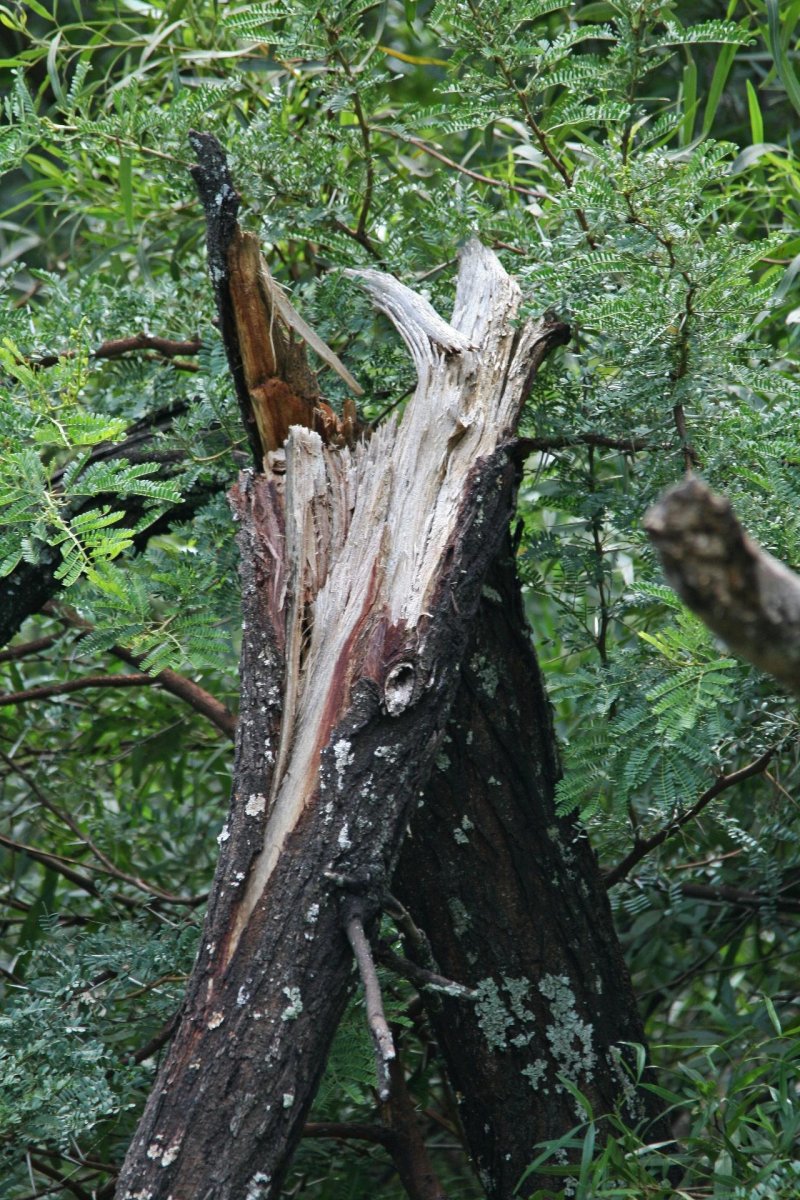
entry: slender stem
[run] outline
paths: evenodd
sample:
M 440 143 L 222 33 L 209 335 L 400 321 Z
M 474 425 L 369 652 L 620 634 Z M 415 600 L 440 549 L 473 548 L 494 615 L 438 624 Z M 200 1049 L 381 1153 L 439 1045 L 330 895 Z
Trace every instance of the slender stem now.
M 651 450 L 656 450 L 668 448 L 641 437 L 630 437 L 626 438 L 612 437 L 593 431 L 574 434 L 534 437 L 522 437 L 517 439 L 516 446 L 524 454 L 555 451 L 581 445 L 618 450 L 630 454 Z
M 343 1122 L 325 1121 L 323 1122 L 307 1122 L 303 1129 L 302 1137 L 307 1138 L 329 1138 L 341 1140 L 361 1140 L 388 1146 L 394 1141 L 395 1135 L 393 1131 L 383 1126 L 352 1122 Z
M 626 857 L 604 875 L 604 885 L 608 889 L 626 878 L 635 865 L 665 841 L 674 836 L 688 823 L 696 818 L 710 802 L 724 791 L 751 777 L 763 773 L 775 753 L 774 748 L 770 748 L 757 759 L 737 771 L 719 777 L 699 798 L 693 805 L 649 838 L 638 841 Z
M 125 688 L 157 685 L 155 677 L 142 674 L 122 674 L 120 675 L 94 675 L 47 685 L 43 685 L 16 692 L 0 694 L 0 705 L 16 705 L 92 688 Z
M 419 138 L 395 130 L 380 126 L 371 126 L 372 132 L 380 133 L 413 146 L 452 169 L 478 182 L 497 188 L 514 192 L 525 197 L 539 199 L 543 198 L 547 195 L 543 190 L 529 188 L 503 180 L 499 180 L 478 172 L 474 171 L 450 158 L 438 149 Z
M 69 814 L 51 801 L 42 791 L 29 773 L 4 752 L 0 749 L 0 758 L 5 762 L 9 769 L 20 777 L 36 798 L 41 806 L 45 808 L 68 828 L 88 849 L 109 875 L 163 901 L 182 904 L 192 903 L 194 898 L 180 897 L 150 884 L 139 876 L 135 876 L 121 870 L 94 842 Z
M 591 526 L 596 568 L 596 583 L 599 601 L 600 625 L 594 640 L 603 667 L 608 664 L 607 637 L 610 620 L 609 600 L 603 575 L 604 567 L 604 550 L 602 542 L 603 525 L 599 513 L 594 511 L 591 518 Z M 590 445 L 588 450 L 589 470 L 589 491 L 594 493 L 596 489 L 595 458 L 595 448 Z
M 198 338 L 179 341 L 155 335 L 139 334 L 106 341 L 89 353 L 89 358 L 102 359 L 113 359 L 128 353 L 142 351 L 156 351 L 161 357 L 174 359 L 183 355 L 196 355 L 202 347 L 202 341 Z M 66 349 L 53 354 L 33 357 L 25 360 L 29 366 L 43 368 L 50 367 L 63 360 L 74 358 L 80 352 L 75 349 Z M 184 368 L 188 367 L 194 370 L 194 364 L 183 364 Z
M 362 105 L 351 63 L 337 47 L 335 31 L 329 26 L 323 14 L 319 18 L 324 26 L 333 52 L 333 56 L 340 64 L 350 85 L 353 109 L 359 128 L 365 160 L 365 186 L 362 204 L 353 237 L 371 253 L 376 253 L 366 230 L 374 193 L 375 173 L 371 142 L 370 127 Z
M 474 990 L 462 984 L 419 966 L 408 959 L 395 953 L 386 945 L 380 944 L 375 955 L 383 965 L 421 989 L 428 988 L 457 999 L 474 1000 L 477 994 Z
M 389 1064 L 395 1057 L 394 1043 L 384 1012 L 381 990 L 370 946 L 364 930 L 363 922 L 354 900 L 348 907 L 348 913 L 345 923 L 345 930 L 356 960 L 365 993 L 367 1022 L 374 1044 L 379 1098 L 386 1102 L 390 1095 Z
M 52 635 L 12 646 L 0 652 L 0 663 L 11 661 L 17 661 L 21 659 L 38 653 L 51 647 L 58 639 L 58 635 Z
M 204 716 L 232 741 L 235 737 L 237 719 L 223 703 L 193 681 L 166 667 L 151 679 L 154 683 L 182 700 L 199 713 Z M 70 606 L 49 602 L 43 607 L 45 611 L 73 627 L 88 633 L 94 630 L 93 625 L 82 617 Z M 115 645 L 110 648 L 110 653 L 132 666 L 141 667 L 144 655 L 137 655 L 125 648 Z
M 536 120 L 525 92 L 517 86 L 512 73 L 499 55 L 494 55 L 493 60 L 505 81 L 517 100 L 524 115 L 525 121 L 533 134 L 542 152 L 561 178 L 568 190 L 573 187 L 573 175 L 565 163 L 554 151 L 546 134 Z M 573 211 L 580 227 L 584 234 L 588 243 L 592 248 L 596 248 L 597 242 L 590 230 L 589 222 L 583 209 L 578 206 L 573 206 Z M 489 30 L 481 19 L 479 5 L 476 0 L 468 0 L 469 6 L 475 21 L 487 36 L 487 44 L 492 45 L 493 31 Z

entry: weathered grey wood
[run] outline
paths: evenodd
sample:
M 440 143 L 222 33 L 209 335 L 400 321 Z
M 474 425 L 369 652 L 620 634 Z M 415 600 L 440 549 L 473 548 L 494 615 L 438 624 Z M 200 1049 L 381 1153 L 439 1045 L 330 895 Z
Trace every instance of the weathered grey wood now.
M 645 516 L 645 528 L 659 553 L 667 580 L 681 598 L 732 650 L 778 680 L 796 694 L 800 694 L 800 578 L 748 537 L 727 499 L 714 493 L 697 477 L 690 477 L 664 494 Z
M 535 368 L 566 331 L 559 323 L 516 322 L 520 292 L 493 254 L 474 241 L 463 252 L 453 319 L 449 326 L 396 281 L 371 272 L 364 281 L 377 303 L 391 315 L 415 357 L 419 384 L 402 417 L 353 449 L 325 447 L 317 433 L 294 427 L 284 450 L 270 455 L 264 475 L 245 475 L 233 500 L 240 524 L 245 628 L 240 719 L 233 795 L 198 962 L 189 986 L 183 1017 L 119 1179 L 119 1200 L 268 1200 L 276 1195 L 319 1079 L 330 1042 L 355 976 L 339 908 L 349 898 L 334 877 L 346 877 L 360 892 L 368 930 L 443 734 L 481 585 L 508 523 L 517 471 L 506 450 Z

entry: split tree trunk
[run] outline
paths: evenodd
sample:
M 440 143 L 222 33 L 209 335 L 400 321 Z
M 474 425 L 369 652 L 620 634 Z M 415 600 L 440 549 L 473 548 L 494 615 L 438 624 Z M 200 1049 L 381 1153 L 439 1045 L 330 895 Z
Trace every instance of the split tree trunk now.
M 555 323 L 516 322 L 520 292 L 491 252 L 472 241 L 463 253 L 452 324 L 391 277 L 364 271 L 360 279 L 405 338 L 416 364 L 419 385 L 400 422 L 390 422 L 354 449 L 326 447 L 317 433 L 294 426 L 282 453 L 269 454 L 264 474 L 243 476 L 234 498 L 240 530 L 245 625 L 241 705 L 233 797 L 199 955 L 177 1032 L 121 1174 L 118 1195 L 126 1200 L 265 1200 L 275 1197 L 319 1080 L 329 1046 L 354 981 L 351 953 L 341 925 L 355 901 L 373 924 L 405 832 L 439 749 L 485 573 L 502 539 L 511 512 L 516 469 L 506 450 L 536 368 L 551 347 L 564 340 L 565 327 Z

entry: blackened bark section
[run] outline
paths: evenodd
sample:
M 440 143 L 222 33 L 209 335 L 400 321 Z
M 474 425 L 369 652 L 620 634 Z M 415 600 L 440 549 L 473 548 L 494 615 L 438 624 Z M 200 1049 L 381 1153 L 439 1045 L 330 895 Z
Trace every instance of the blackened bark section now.
M 228 248 L 238 228 L 239 196 L 232 182 L 225 154 L 219 142 L 212 134 L 190 131 L 188 136 L 198 160 L 190 170 L 198 190 L 206 219 L 209 272 L 215 296 L 223 344 L 225 348 L 245 431 L 247 435 L 255 466 L 260 470 L 263 455 L 252 409 L 252 405 L 245 378 L 229 284 Z
M 510 1198 L 539 1141 L 562 1135 L 584 1117 L 556 1075 L 567 1076 L 589 1099 L 597 1116 L 626 1101 L 626 1117 L 657 1116 L 658 1110 L 644 1092 L 634 1093 L 620 1060 L 630 1054 L 619 1042 L 644 1042 L 644 1034 L 593 851 L 577 825 L 554 815 L 553 790 L 559 773 L 551 715 L 525 618 L 509 548 L 490 572 L 461 674 L 459 690 L 422 806 L 414 818 L 393 886 L 419 926 L 427 933 L 439 969 L 446 976 L 479 990 L 477 1004 L 440 997 L 430 1013 L 452 1083 L 461 1097 L 461 1113 L 473 1161 L 490 1200 Z M 531 1178 L 520 1193 L 528 1195 L 538 1183 Z
M 245 636 L 239 740 L 232 807 L 198 961 L 191 980 L 180 1028 L 158 1079 L 120 1177 L 119 1200 L 274 1200 L 299 1137 L 354 978 L 351 954 L 342 929 L 340 908 L 347 897 L 329 874 L 374 882 L 367 894 L 377 917 L 381 882 L 393 872 L 408 821 L 426 782 L 446 723 L 485 573 L 495 556 L 510 514 L 515 470 L 503 449 L 476 464 L 466 482 L 457 533 L 443 554 L 439 585 L 428 606 L 427 627 L 408 632 L 387 625 L 385 613 L 367 611 L 363 631 L 347 660 L 340 705 L 321 734 L 320 766 L 313 789 L 235 945 L 237 906 L 261 832 L 262 804 L 269 795 L 266 766 L 275 750 L 270 725 L 276 656 L 282 653 L 275 600 L 283 593 L 274 574 L 280 554 L 279 508 L 266 480 L 256 478 L 241 495 Z M 400 654 L 415 682 L 403 706 L 388 710 L 384 698 L 392 664 L 389 649 L 405 638 Z

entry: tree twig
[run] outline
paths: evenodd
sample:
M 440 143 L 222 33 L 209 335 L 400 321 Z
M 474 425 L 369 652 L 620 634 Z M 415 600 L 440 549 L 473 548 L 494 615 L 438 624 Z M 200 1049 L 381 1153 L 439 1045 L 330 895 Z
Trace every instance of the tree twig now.
M 364 990 L 367 1022 L 374 1044 L 379 1099 L 386 1102 L 390 1095 L 389 1065 L 395 1057 L 395 1047 L 384 1011 L 381 990 L 369 942 L 365 933 L 361 911 L 361 903 L 359 897 L 351 897 L 345 908 L 344 928 L 356 961 Z
M 475 171 L 455 161 L 433 146 L 419 138 L 405 134 L 400 131 L 377 125 L 371 126 L 373 132 L 382 134 L 411 145 L 452 169 L 476 181 L 493 187 L 511 191 L 529 198 L 541 199 L 546 198 L 546 194 L 543 190 L 530 188 L 503 180 L 496 179 Z
M 773 895 L 746 890 L 723 884 L 705 885 L 684 882 L 680 887 L 681 894 L 690 898 L 750 908 L 762 908 L 773 906 L 776 911 L 800 914 L 800 899 L 779 895 Z
M 191 707 L 204 716 L 232 741 L 235 737 L 237 719 L 224 704 L 195 682 L 168 667 L 149 678 L 163 689 L 181 699 Z M 86 633 L 93 632 L 94 626 L 69 605 L 50 602 L 44 606 L 44 611 L 69 625 Z M 109 648 L 111 654 L 132 666 L 140 668 L 145 660 L 145 655 L 136 655 L 126 648 L 115 645 Z
M 197 902 L 194 897 L 180 897 L 150 884 L 139 876 L 135 876 L 121 870 L 94 842 L 69 814 L 51 801 L 43 792 L 28 772 L 0 749 L 0 757 L 13 772 L 20 776 L 42 806 L 50 812 L 69 829 L 89 850 L 109 875 L 163 901 L 180 904 L 193 904 Z
M 158 683 L 156 677 L 138 674 L 92 675 L 72 680 L 38 686 L 16 692 L 0 694 L 0 705 L 17 705 L 92 688 L 122 688 L 152 686 Z
M 57 641 L 59 635 L 52 635 L 11 646 L 0 652 L 0 663 L 11 661 L 16 661 L 35 654 L 47 649 Z
M 302 1137 L 307 1138 L 330 1138 L 342 1140 L 362 1140 L 389 1147 L 395 1136 L 392 1130 L 380 1125 L 351 1122 L 328 1122 L 307 1122 L 303 1129 Z
M 375 957 L 385 966 L 420 989 L 428 988 L 456 999 L 472 1000 L 477 996 L 473 989 L 417 965 L 410 960 L 394 952 L 384 943 L 379 943 Z
M 383 1104 L 383 1116 L 386 1123 L 396 1136 L 391 1148 L 393 1161 L 409 1200 L 447 1200 L 446 1194 L 434 1171 L 420 1128 L 417 1114 L 408 1090 L 403 1066 L 399 1056 L 389 1063 L 391 1098 Z
M 645 437 L 632 437 L 618 438 L 595 432 L 588 431 L 575 434 L 534 437 L 519 437 L 516 444 L 522 454 L 527 454 L 538 451 L 549 452 L 581 445 L 616 450 L 626 453 L 634 453 L 662 448 Z
M 129 1061 L 135 1064 L 140 1064 L 150 1058 L 165 1046 L 171 1038 L 176 1028 L 180 1013 L 178 1008 L 151 1039 L 131 1055 Z
M 699 798 L 693 805 L 649 838 L 637 841 L 630 852 L 614 867 L 605 874 L 604 881 L 606 888 L 613 886 L 625 878 L 639 861 L 664 842 L 675 835 L 688 823 L 696 818 L 710 802 L 724 791 L 747 779 L 763 772 L 775 753 L 774 748 L 770 748 L 757 759 L 737 771 L 719 777 Z

